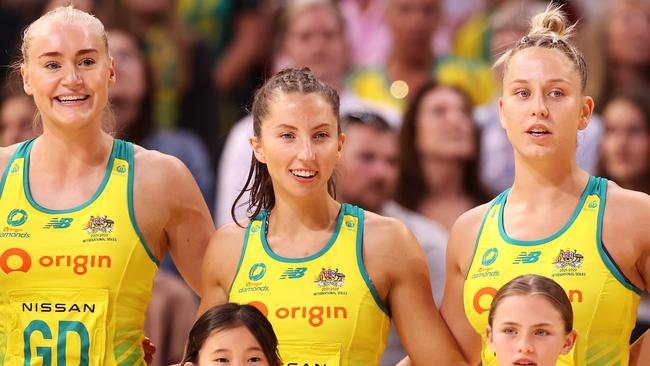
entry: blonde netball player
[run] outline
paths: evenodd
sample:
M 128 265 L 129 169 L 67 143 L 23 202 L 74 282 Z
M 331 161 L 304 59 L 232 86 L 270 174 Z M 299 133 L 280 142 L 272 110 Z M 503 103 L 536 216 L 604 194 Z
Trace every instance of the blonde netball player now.
M 250 139 L 254 155 L 250 176 L 252 216 L 245 229 L 233 223 L 226 225 L 212 238 L 203 266 L 203 297 L 200 311 L 227 301 L 255 305 L 269 318 L 279 339 L 280 354 L 285 365 L 367 366 L 379 364 L 392 315 L 406 350 L 418 365 L 448 365 L 463 363 L 463 358 L 436 310 L 432 297 L 424 255 L 410 231 L 396 220 L 382 217 L 348 204 L 340 204 L 332 196 L 331 177 L 345 140 L 338 119 L 339 100 L 335 90 L 316 79 L 307 69 L 286 69 L 273 77 L 257 92 L 253 102 L 254 134 Z
M 513 279 L 500 288 L 496 294 L 490 306 L 486 336 L 490 348 L 496 356 L 499 366 L 517 365 L 556 366 L 559 355 L 568 353 L 575 343 L 577 333 L 573 329 L 573 312 L 571 303 L 563 288 L 554 281 L 546 277 L 538 275 L 523 275 Z
M 44 132 L 40 137 L 0 150 L 0 164 L 4 172 L 0 186 L 0 217 L 3 227 L 0 240 L 0 365 L 139 365 L 144 363 L 142 344 L 144 315 L 158 263 L 169 249 L 188 283 L 198 290 L 200 271 L 196 266 L 214 229 L 205 204 L 189 172 L 178 160 L 113 138 L 101 127 L 107 118 L 108 90 L 115 80 L 114 63 L 108 52 L 106 37 L 102 24 L 91 15 L 69 7 L 52 10 L 30 25 L 25 32 L 20 67 L 25 92 L 34 97 Z
M 563 287 L 572 303 L 575 316 L 574 326 L 579 336 L 573 350 L 559 358 L 558 365 L 627 365 L 630 358 L 629 337 L 633 327 L 640 293 L 650 286 L 650 201 L 649 195 L 622 189 L 614 183 L 588 174 L 576 166 L 576 134 L 587 127 L 594 107 L 592 98 L 584 94 L 587 79 L 585 62 L 580 53 L 569 41 L 571 30 L 559 8 L 549 7 L 546 12 L 534 17 L 531 31 L 499 60 L 504 65 L 503 94 L 499 101 L 501 120 L 514 149 L 516 173 L 513 186 L 490 203 L 471 210 L 460 217 L 451 231 L 448 248 L 446 288 L 441 313 L 467 356 L 475 365 L 481 358 L 484 366 L 496 365 L 496 358 L 487 345 L 485 334 L 491 300 L 502 285 L 518 275 L 532 273 L 543 275 L 556 281 Z

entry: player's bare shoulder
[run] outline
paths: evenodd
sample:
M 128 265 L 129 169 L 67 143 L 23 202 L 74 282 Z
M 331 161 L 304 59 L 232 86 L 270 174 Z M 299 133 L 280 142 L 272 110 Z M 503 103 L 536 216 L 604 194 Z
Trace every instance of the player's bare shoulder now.
M 401 250 L 406 242 L 414 240 L 413 235 L 406 225 L 398 219 L 382 216 L 365 210 L 364 219 L 364 247 L 388 252 Z
M 492 202 L 488 202 L 467 211 L 460 216 L 453 225 L 450 232 L 447 248 L 447 259 L 448 263 L 454 263 L 463 271 L 467 271 L 477 238 L 483 222 L 491 206 Z
M 473 208 L 460 215 L 452 227 L 451 232 L 457 235 L 465 235 L 476 238 L 481 225 L 491 206 L 492 202 L 489 202 Z
M 241 258 L 245 240 L 248 222 L 241 222 L 242 227 L 234 223 L 225 224 L 218 229 L 213 235 L 207 248 L 203 265 L 205 275 L 205 270 L 209 269 L 208 273 L 214 278 L 225 288 L 229 288 Z
M 157 190 L 162 189 L 171 189 L 175 186 L 178 187 L 179 180 L 190 173 L 183 163 L 176 157 L 159 152 L 155 150 L 149 150 L 135 144 L 134 147 L 135 183 L 142 184 L 151 189 Z
M 609 236 L 611 235 L 618 238 L 626 238 L 634 240 L 637 236 L 641 241 L 644 238 L 650 238 L 650 227 L 647 222 L 650 222 L 650 195 L 645 193 L 622 188 L 612 181 L 608 182 L 603 223 L 603 234 Z

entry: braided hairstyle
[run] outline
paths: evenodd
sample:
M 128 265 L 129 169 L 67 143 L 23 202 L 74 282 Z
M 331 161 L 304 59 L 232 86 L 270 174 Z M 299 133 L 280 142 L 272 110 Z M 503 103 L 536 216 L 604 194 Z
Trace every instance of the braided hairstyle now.
M 341 125 L 339 115 L 340 100 L 337 92 L 329 85 L 315 77 L 308 67 L 288 68 L 284 69 L 269 79 L 255 94 L 252 107 L 254 137 L 261 138 L 261 125 L 270 113 L 270 106 L 280 93 L 288 94 L 293 93 L 309 94 L 313 93 L 318 94 L 328 102 L 337 121 L 337 133 L 341 135 Z M 246 192 L 250 192 L 250 200 L 246 203 L 247 211 L 251 213 L 248 219 L 253 219 L 263 210 L 269 210 L 273 208 L 275 203 L 275 197 L 271 178 L 265 165 L 252 156 L 249 172 L 246 182 L 231 207 L 231 215 L 235 223 L 239 224 L 235 214 L 235 210 L 240 200 Z M 335 188 L 333 178 L 328 180 L 328 192 L 335 198 Z

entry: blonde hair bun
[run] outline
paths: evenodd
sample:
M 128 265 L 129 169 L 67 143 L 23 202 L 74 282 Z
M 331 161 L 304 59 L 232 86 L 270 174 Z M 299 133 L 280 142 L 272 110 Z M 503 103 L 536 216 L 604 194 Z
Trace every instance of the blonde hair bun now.
M 538 37 L 543 36 L 549 36 L 563 41 L 567 41 L 572 36 L 575 25 L 568 26 L 569 21 L 560 6 L 555 5 L 552 3 L 549 4 L 544 12 L 536 15 L 532 19 L 530 31 L 528 35 L 529 37 L 534 36 Z

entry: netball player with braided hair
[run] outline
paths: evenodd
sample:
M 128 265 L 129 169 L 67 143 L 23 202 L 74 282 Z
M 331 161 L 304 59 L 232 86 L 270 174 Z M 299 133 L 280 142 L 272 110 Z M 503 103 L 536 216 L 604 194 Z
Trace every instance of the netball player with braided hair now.
M 35 99 L 43 131 L 41 136 L 0 150 L 0 168 L 4 172 L 0 185 L 0 215 L 4 227 L 0 239 L 0 365 L 143 365 L 145 358 L 142 345 L 144 317 L 158 263 L 169 250 L 188 283 L 198 291 L 200 284 L 200 272 L 196 265 L 201 259 L 208 241 L 214 230 L 207 207 L 189 171 L 179 160 L 114 138 L 110 133 L 108 93 L 116 78 L 114 62 L 109 53 L 106 34 L 100 21 L 85 12 L 69 7 L 61 7 L 47 13 L 30 25 L 24 34 L 20 67 L 24 91 Z
M 382 354 L 392 317 L 406 351 L 418 365 L 450 365 L 465 364 L 459 349 L 437 311 L 432 297 L 425 257 L 411 232 L 401 223 L 335 200 L 333 196 L 332 175 L 345 140 L 339 121 L 339 100 L 336 92 L 306 69 L 286 69 L 274 76 L 257 91 L 253 102 L 254 134 L 250 140 L 254 155 L 247 185 L 251 192 L 250 219 L 245 228 L 233 223 L 220 228 L 210 242 L 203 265 L 203 297 L 199 312 L 226 301 L 254 305 L 267 315 L 278 337 L 281 357 L 285 365 L 323 365 L 358 366 L 377 365 Z
M 579 335 L 575 346 L 567 355 L 561 355 L 557 365 L 627 365 L 630 358 L 629 336 L 634 324 L 640 293 L 650 286 L 650 196 L 624 189 L 605 179 L 591 176 L 576 165 L 576 133 L 587 128 L 594 106 L 593 99 L 584 93 L 587 80 L 585 61 L 570 39 L 572 28 L 558 7 L 550 5 L 545 12 L 533 17 L 531 31 L 497 61 L 504 65 L 503 94 L 499 100 L 501 122 L 514 149 L 515 161 L 515 179 L 513 185 L 490 203 L 471 210 L 461 216 L 452 228 L 448 245 L 446 288 L 440 311 L 469 360 L 475 365 L 481 359 L 484 366 L 496 365 L 494 353 L 488 348 L 485 333 L 491 300 L 502 285 L 519 275 L 533 272 L 556 280 L 568 294 L 574 310 L 574 328 Z

